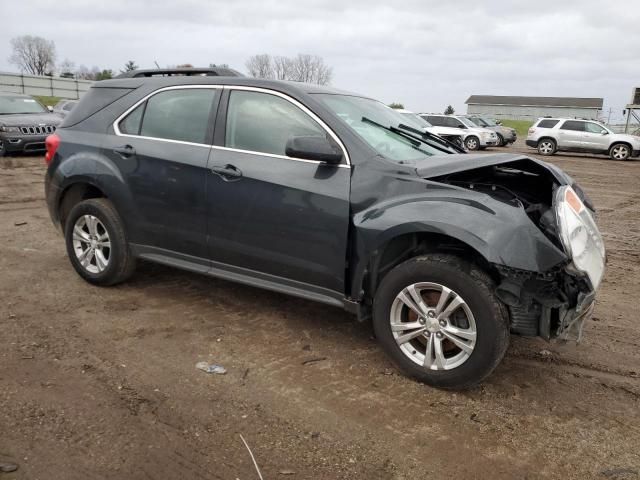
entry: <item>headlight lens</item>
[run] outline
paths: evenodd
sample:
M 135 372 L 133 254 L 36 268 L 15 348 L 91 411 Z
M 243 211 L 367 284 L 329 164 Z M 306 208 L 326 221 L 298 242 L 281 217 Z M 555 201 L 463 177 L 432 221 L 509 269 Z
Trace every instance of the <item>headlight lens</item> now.
M 16 133 L 20 132 L 20 131 L 19 127 L 7 126 L 0 126 L 0 132 L 12 133 Z
M 594 289 L 598 288 L 604 272 L 605 249 L 602 237 L 590 212 L 573 189 L 569 186 L 564 186 L 557 189 L 555 203 L 558 228 L 561 241 L 568 255 L 572 258 L 575 268 L 579 271 L 588 275 Z

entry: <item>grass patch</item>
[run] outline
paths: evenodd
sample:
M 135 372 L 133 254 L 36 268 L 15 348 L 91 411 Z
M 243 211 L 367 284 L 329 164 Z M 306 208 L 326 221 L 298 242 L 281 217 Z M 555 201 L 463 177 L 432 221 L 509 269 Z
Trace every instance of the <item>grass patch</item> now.
M 527 120 L 517 120 L 501 119 L 502 125 L 507 127 L 514 128 L 517 132 L 518 137 L 521 138 L 526 137 L 528 133 L 528 129 L 532 126 L 534 122 Z
M 48 96 L 32 95 L 32 96 L 45 106 L 55 106 L 61 99 L 60 97 Z

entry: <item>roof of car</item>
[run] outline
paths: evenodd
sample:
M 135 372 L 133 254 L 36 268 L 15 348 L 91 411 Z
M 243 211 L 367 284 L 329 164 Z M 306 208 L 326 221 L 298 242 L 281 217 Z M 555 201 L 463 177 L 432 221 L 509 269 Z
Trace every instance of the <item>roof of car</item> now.
M 493 105 L 537 106 L 558 107 L 573 107 L 602 109 L 603 105 L 603 98 L 556 97 L 511 96 L 477 95 L 471 95 L 465 103 L 468 104 Z
M 367 96 L 330 87 L 300 82 L 262 79 L 232 76 L 177 76 L 137 77 L 130 78 L 119 77 L 94 83 L 93 88 L 137 88 L 143 85 L 152 85 L 158 88 L 183 85 L 230 85 L 272 89 L 285 92 L 292 92 L 338 94 L 362 97 Z

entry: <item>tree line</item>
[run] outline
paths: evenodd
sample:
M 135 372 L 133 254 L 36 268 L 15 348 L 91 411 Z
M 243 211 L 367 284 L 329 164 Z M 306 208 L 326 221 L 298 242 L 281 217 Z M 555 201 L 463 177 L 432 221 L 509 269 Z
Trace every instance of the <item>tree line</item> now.
M 115 75 L 113 70 L 94 66 L 90 68 L 84 65 L 76 66 L 74 62 L 66 58 L 60 63 L 56 64 L 57 55 L 55 43 L 39 36 L 23 35 L 10 40 L 12 53 L 8 60 L 23 72 L 34 75 L 41 75 L 52 76 L 56 74 L 64 78 L 72 78 L 96 81 L 110 79 Z M 300 53 L 293 57 L 281 56 L 273 56 L 269 54 L 252 55 L 246 63 L 246 67 L 250 76 L 257 78 L 287 80 L 324 85 L 330 84 L 334 70 L 320 56 Z M 133 60 L 129 60 L 120 71 L 122 73 L 138 69 L 138 65 Z M 188 62 L 176 67 L 193 67 Z M 218 64 L 219 67 L 228 67 L 228 64 Z M 210 67 L 217 66 L 212 63 Z

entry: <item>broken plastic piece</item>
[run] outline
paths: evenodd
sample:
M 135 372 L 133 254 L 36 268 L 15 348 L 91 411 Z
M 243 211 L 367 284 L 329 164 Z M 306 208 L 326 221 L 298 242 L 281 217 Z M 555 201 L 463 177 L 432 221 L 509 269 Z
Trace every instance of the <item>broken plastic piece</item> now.
M 226 374 L 227 370 L 223 366 L 214 364 L 210 364 L 204 361 L 196 363 L 196 368 L 203 371 L 207 373 L 221 374 Z

